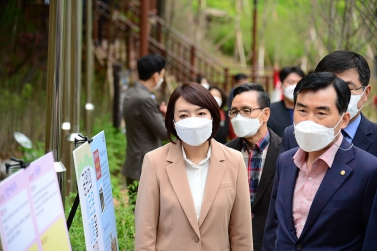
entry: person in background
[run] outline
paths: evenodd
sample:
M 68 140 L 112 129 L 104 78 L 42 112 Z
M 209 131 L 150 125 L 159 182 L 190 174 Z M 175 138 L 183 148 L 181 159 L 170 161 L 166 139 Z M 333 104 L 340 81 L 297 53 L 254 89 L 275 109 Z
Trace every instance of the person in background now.
M 293 107 L 294 109 L 293 100 L 293 91 L 296 85 L 305 75 L 303 71 L 298 67 L 285 67 L 280 71 L 279 76 L 280 80 L 282 84 L 282 89 L 284 97 L 283 100 L 271 104 L 271 114 L 270 118 L 268 122 L 268 127 L 276 133 L 279 137 L 283 137 L 284 129 L 293 123 Z
M 184 83 L 173 91 L 169 101 L 166 115 L 165 124 L 169 137 L 170 143 L 146 154 L 144 158 L 135 212 L 135 251 L 176 250 L 195 250 L 208 251 L 219 250 L 248 251 L 253 250 L 253 246 L 249 196 L 246 169 L 241 153 L 225 146 L 212 139 L 217 132 L 221 118 L 218 105 L 212 95 L 202 86 L 195 83 Z M 172 141 L 172 135 L 177 139 Z
M 276 166 L 276 172 L 265 231 L 263 243 L 263 251 L 284 250 L 361 250 L 377 186 L 377 158 L 357 147 L 353 147 L 343 136 L 341 132 L 349 123 L 350 115 L 347 110 L 351 95 L 348 85 L 334 74 L 327 72 L 316 72 L 303 78 L 296 86 L 294 96 L 294 115 L 295 135 L 300 148 L 294 148 L 279 155 Z
M 241 73 L 239 73 L 235 75 L 233 79 L 234 79 L 234 87 L 230 90 L 228 103 L 228 107 L 230 108 L 232 104 L 233 96 L 233 92 L 234 90 L 237 86 L 248 82 L 248 79 L 246 75 Z
M 352 51 L 340 50 L 331 53 L 324 57 L 318 64 L 314 72 L 332 72 L 347 83 L 351 92 L 351 99 L 347 110 L 350 114 L 350 123 L 342 132 L 348 142 L 370 153 L 375 156 L 377 156 L 377 124 L 370 121 L 362 114 L 362 110 L 370 95 L 371 91 L 371 86 L 369 85 L 370 75 L 370 69 L 366 60 L 360 55 Z M 293 124 L 285 130 L 281 146 L 281 152 L 285 151 L 298 146 L 295 137 L 293 133 L 294 129 Z
M 220 114 L 221 118 L 219 128 L 217 133 L 214 138 L 214 139 L 223 144 L 227 142 L 229 137 L 230 131 L 232 128 L 230 125 L 229 117 L 227 115 L 225 109 L 227 102 L 227 97 L 224 91 L 219 87 L 215 86 L 211 86 L 209 89 L 210 92 L 216 101 L 219 106 L 220 110 Z
M 253 238 L 254 250 L 258 251 L 262 250 L 263 235 L 269 206 L 276 166 L 276 160 L 279 153 L 280 143 L 281 139 L 271 130 L 267 128 L 267 122 L 269 118 L 270 110 L 269 111 L 270 101 L 268 94 L 260 84 L 240 84 L 234 91 L 234 97 L 231 108 L 229 112 L 229 116 L 238 137 L 225 145 L 242 153 L 247 170 L 249 184 L 250 200 L 252 220 Z
M 126 92 L 123 104 L 123 115 L 125 120 L 127 144 L 125 163 L 122 170 L 122 174 L 126 177 L 126 183 L 129 188 L 129 194 L 137 193 L 137 189 L 130 189 L 130 185 L 135 181 L 140 179 L 143 156 L 148 152 L 161 146 L 161 140 L 167 139 L 167 132 L 164 126 L 164 122 L 163 117 L 167 109 L 164 103 L 158 106 L 151 92 L 156 89 L 162 84 L 165 71 L 165 59 L 156 54 L 150 54 L 141 58 L 137 62 L 137 68 L 139 76 L 139 80 Z
M 210 83 L 209 83 L 207 78 L 205 76 L 199 75 L 198 74 L 196 81 L 196 83 L 200 84 L 208 90 L 210 87 Z

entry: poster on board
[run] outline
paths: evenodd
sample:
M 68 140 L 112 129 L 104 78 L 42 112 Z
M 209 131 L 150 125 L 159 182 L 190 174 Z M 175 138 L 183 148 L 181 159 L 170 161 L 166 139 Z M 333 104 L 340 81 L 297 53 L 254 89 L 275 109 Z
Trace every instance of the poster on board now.
M 95 250 L 118 251 L 118 243 L 114 208 L 107 153 L 105 135 L 103 131 L 93 137 L 91 143 L 86 142 L 73 151 L 73 156 L 75 167 L 83 222 L 86 246 L 86 250 Z
M 54 161 L 52 153 L 48 153 L 30 164 L 26 169 L 21 169 L 0 183 L 0 233 L 2 246 L 3 250 L 21 251 L 26 250 L 32 251 L 37 250 L 71 250 L 68 232 L 56 173 L 54 167 Z

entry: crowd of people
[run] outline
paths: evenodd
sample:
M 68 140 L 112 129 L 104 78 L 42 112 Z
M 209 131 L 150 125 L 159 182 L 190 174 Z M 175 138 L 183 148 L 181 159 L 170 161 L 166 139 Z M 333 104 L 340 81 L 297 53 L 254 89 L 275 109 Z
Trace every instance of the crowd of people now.
M 126 93 L 123 108 L 127 140 L 126 159 L 122 173 L 126 178 L 127 186 L 139 180 L 139 186 L 132 186 L 137 194 L 135 213 L 135 250 L 220 250 L 224 251 L 321 250 L 377 250 L 377 124 L 370 121 L 361 112 L 371 93 L 370 78 L 370 69 L 364 57 L 352 51 L 341 50 L 330 53 L 321 60 L 313 72 L 307 75 L 298 67 L 285 67 L 278 72 L 282 94 L 281 100 L 273 103 L 262 85 L 248 82 L 247 76 L 238 73 L 234 78 L 234 86 L 228 96 L 220 87 L 212 85 L 206 77 L 200 76 L 194 81 L 181 84 L 171 94 L 168 104 L 157 104 L 152 93 L 164 81 L 165 61 L 161 56 L 152 54 L 140 58 L 137 63 L 139 79 Z M 162 146 L 162 139 L 170 142 Z

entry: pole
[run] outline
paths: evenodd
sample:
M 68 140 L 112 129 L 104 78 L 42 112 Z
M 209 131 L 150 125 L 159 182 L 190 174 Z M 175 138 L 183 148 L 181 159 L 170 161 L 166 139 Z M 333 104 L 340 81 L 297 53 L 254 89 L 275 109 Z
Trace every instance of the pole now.
M 60 160 L 60 151 L 61 153 L 60 144 L 61 137 L 60 130 L 61 107 L 62 73 L 62 55 L 63 27 L 64 1 L 56 0 L 52 0 L 50 2 L 49 13 L 50 11 L 49 26 L 48 51 L 47 78 L 47 103 L 46 112 L 47 116 L 46 121 L 46 134 L 45 151 L 46 153 L 52 151 L 55 161 L 54 166 L 58 176 L 59 186 L 62 197 L 63 206 L 64 208 L 65 196 L 65 188 L 64 175 L 65 169 Z
M 63 79 L 64 83 L 63 94 L 63 121 L 61 129 L 62 135 L 62 160 L 65 165 L 67 169 L 66 177 L 70 177 L 70 173 L 72 169 L 71 158 L 72 152 L 70 152 L 70 145 L 71 143 L 66 140 L 69 134 L 71 126 L 70 120 L 71 94 L 70 95 L 71 81 L 71 20 L 72 14 L 71 10 L 72 0 L 66 0 L 65 5 L 65 14 L 64 27 L 65 25 L 64 34 L 64 40 L 63 44 L 64 54 L 63 71 L 64 69 Z M 69 186 L 66 186 L 66 194 L 69 195 Z
M 93 44 L 92 39 L 92 30 L 93 32 L 92 25 L 93 15 L 92 0 L 87 0 L 86 3 L 86 41 L 86 94 L 85 117 L 85 129 L 87 137 L 91 137 L 92 131 L 92 125 L 91 114 L 94 107 L 92 103 L 92 96 L 91 98 L 92 93 L 93 73 L 93 55 L 92 48 Z
M 254 83 L 255 79 L 257 62 L 257 55 L 256 51 L 257 37 L 256 38 L 257 32 L 257 0 L 254 0 L 253 11 L 253 22 L 252 41 L 252 80 Z
M 149 4 L 149 0 L 141 0 L 140 20 L 140 57 L 147 55 L 148 53 L 149 48 L 148 47 L 148 20 Z
M 82 0 L 73 0 L 72 3 L 72 14 L 71 23 L 72 27 L 71 32 L 71 61 L 72 59 L 71 68 L 71 99 L 70 116 L 71 126 L 70 135 L 68 135 L 67 139 L 70 143 L 70 148 L 69 152 L 72 153 L 74 149 L 74 140 L 77 136 L 80 130 L 80 110 L 81 78 L 81 74 L 82 36 Z M 73 160 L 72 154 L 70 154 L 70 176 L 68 177 L 68 181 L 69 191 L 75 191 L 75 186 L 76 178 L 74 169 Z

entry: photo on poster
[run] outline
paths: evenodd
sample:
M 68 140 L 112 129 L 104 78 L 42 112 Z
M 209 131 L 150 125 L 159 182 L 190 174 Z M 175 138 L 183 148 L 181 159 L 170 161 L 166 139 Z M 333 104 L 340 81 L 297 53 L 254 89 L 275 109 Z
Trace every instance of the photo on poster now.
M 98 193 L 99 193 L 100 202 L 101 206 L 101 212 L 103 213 L 105 210 L 106 206 L 104 197 L 103 188 L 101 184 L 101 188 L 100 186 Z
M 113 229 L 110 235 L 111 245 L 111 251 L 115 251 L 119 250 L 117 249 L 118 245 L 117 244 L 117 240 L 115 231 L 117 230 Z

